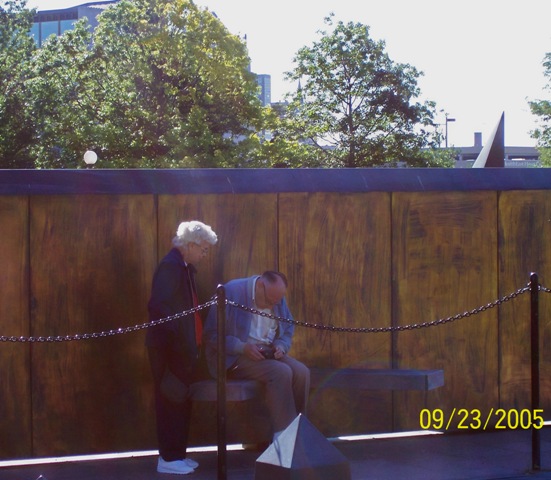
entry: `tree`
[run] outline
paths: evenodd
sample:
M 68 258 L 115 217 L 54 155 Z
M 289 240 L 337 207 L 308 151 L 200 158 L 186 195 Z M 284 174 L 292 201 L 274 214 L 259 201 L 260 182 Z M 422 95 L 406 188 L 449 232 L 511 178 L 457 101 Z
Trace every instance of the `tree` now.
M 283 104 L 273 104 L 264 109 L 264 130 L 261 135 L 257 136 L 257 147 L 251 150 L 249 159 L 251 166 L 268 168 L 269 167 L 281 168 L 296 167 L 309 167 L 308 160 L 310 153 L 306 145 L 298 140 L 286 137 L 284 134 L 287 115 L 287 105 Z
M 547 166 L 551 166 L 551 100 L 537 100 L 529 102 L 530 109 L 533 114 L 539 117 L 539 127 L 532 132 L 531 133 L 533 138 L 537 139 L 537 145 L 540 152 L 540 157 L 543 165 Z M 548 52 L 545 57 L 543 62 L 544 70 L 544 75 L 550 82 L 545 87 L 546 90 L 551 91 L 551 52 Z
M 25 89 L 25 82 L 29 75 L 29 63 L 36 45 L 28 34 L 32 24 L 34 12 L 25 9 L 25 0 L 10 0 L 0 7 L 0 168 L 24 168 L 32 166 L 32 162 L 28 149 L 34 130 L 33 120 L 26 107 L 27 93 Z
M 94 81 L 101 81 L 101 69 L 94 51 L 90 49 L 91 35 L 84 20 L 76 22 L 73 29 L 67 31 L 60 37 L 53 35 L 34 54 L 31 67 L 32 74 L 26 83 L 28 108 L 32 113 L 35 124 L 35 137 L 30 148 L 37 168 L 73 168 L 81 166 L 83 153 L 89 148 L 96 145 L 100 120 L 97 112 L 103 99 L 97 95 L 93 87 Z
M 249 60 L 244 42 L 230 33 L 214 15 L 188 0 L 136 0 L 122 2 L 102 15 L 94 36 L 95 49 L 109 66 L 105 73 L 109 89 L 104 90 L 100 113 L 110 120 L 109 131 L 103 130 L 104 138 L 113 138 L 113 133 L 120 141 L 109 153 L 110 157 L 145 162 L 151 166 L 209 167 L 242 165 L 246 160 L 249 148 L 255 145 L 254 133 L 261 123 L 262 115 L 255 78 L 248 70 Z
M 325 22 L 334 29 L 330 32 L 320 31 L 321 38 L 310 47 L 301 48 L 294 59 L 295 69 L 286 75 L 288 80 L 300 82 L 300 88 L 292 95 L 284 134 L 289 138 L 301 139 L 310 151 L 303 163 L 335 167 L 350 167 L 388 165 L 397 165 L 400 161 L 412 166 L 429 166 L 441 164 L 434 154 L 425 150 L 439 146 L 434 121 L 435 104 L 431 102 L 419 103 L 414 100 L 421 94 L 416 82 L 421 74 L 413 66 L 393 62 L 385 52 L 385 42 L 371 40 L 368 27 L 359 23 L 334 23 L 331 15 Z
M 155 168 L 180 167 L 246 166 L 252 149 L 258 148 L 260 141 L 255 132 L 261 129 L 264 116 L 257 95 L 257 86 L 254 75 L 248 71 L 249 61 L 244 41 L 230 33 L 212 13 L 198 7 L 190 0 L 123 0 L 101 13 L 96 31 L 90 32 L 85 21 L 78 21 L 73 28 L 59 37 L 53 36 L 32 56 L 30 77 L 26 81 L 28 108 L 35 120 L 35 135 L 30 150 L 36 159 L 36 166 L 44 168 L 82 167 L 82 154 L 89 149 L 95 150 L 102 161 L 102 167 L 148 167 Z

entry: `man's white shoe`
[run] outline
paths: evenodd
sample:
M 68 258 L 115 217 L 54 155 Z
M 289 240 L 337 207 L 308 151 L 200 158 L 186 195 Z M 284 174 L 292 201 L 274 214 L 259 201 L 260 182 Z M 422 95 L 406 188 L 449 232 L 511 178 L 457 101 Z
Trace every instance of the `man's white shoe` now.
M 194 468 L 189 465 L 185 460 L 169 461 L 171 462 L 166 461 L 160 456 L 158 460 L 157 472 L 161 473 L 178 474 L 183 474 L 181 475 L 189 474 L 194 472 Z
M 190 467 L 194 469 L 198 468 L 199 464 L 199 463 L 194 460 L 190 459 L 191 458 L 187 458 L 183 461 Z

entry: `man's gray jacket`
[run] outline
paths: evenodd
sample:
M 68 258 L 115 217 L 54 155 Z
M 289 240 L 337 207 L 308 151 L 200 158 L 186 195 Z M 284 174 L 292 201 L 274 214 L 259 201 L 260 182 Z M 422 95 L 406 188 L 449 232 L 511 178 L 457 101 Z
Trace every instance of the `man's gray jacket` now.
M 248 338 L 253 314 L 232 305 L 226 305 L 226 340 L 225 344 L 226 350 L 225 366 L 228 370 L 243 352 L 244 346 Z M 216 379 L 217 365 L 217 306 L 213 305 L 209 311 L 203 333 L 206 358 L 210 374 Z M 227 299 L 250 308 L 255 308 L 252 297 L 252 290 L 259 275 L 251 277 L 233 280 L 224 285 Z M 287 322 L 279 321 L 274 345 L 279 346 L 287 353 L 290 349 L 295 325 Z M 274 316 L 292 320 L 285 298 L 273 307 Z

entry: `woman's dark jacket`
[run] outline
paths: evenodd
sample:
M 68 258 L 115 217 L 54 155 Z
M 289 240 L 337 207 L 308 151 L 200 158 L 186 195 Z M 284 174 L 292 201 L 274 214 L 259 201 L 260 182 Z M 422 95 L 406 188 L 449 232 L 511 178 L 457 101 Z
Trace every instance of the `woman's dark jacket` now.
M 162 319 L 194 308 L 192 288 L 195 289 L 195 276 L 196 270 L 194 266 L 185 262 L 181 253 L 177 248 L 173 248 L 161 261 L 156 270 L 153 278 L 151 297 L 148 303 L 148 308 L 150 321 Z M 162 369 L 168 367 L 171 372 L 184 381 L 189 379 L 190 371 L 196 363 L 199 357 L 199 350 L 196 343 L 194 314 L 189 314 L 147 329 L 145 346 L 156 349 L 163 365 L 156 365 Z

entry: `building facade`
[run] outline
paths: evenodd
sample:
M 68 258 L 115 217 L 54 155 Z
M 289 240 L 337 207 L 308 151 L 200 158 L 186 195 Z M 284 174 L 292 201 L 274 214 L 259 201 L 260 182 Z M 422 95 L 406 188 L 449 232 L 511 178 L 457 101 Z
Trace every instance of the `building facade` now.
M 271 76 L 267 74 L 256 74 L 257 82 L 260 88 L 260 92 L 259 92 L 258 96 L 263 106 L 271 105 Z
M 118 0 L 92 2 L 64 9 L 38 11 L 35 16 L 31 34 L 35 41 L 38 47 L 41 47 L 45 40 L 52 35 L 61 35 L 66 31 L 72 29 L 75 22 L 82 18 L 87 18 L 88 22 L 93 30 L 98 25 L 97 16 L 109 6 L 115 4 Z

